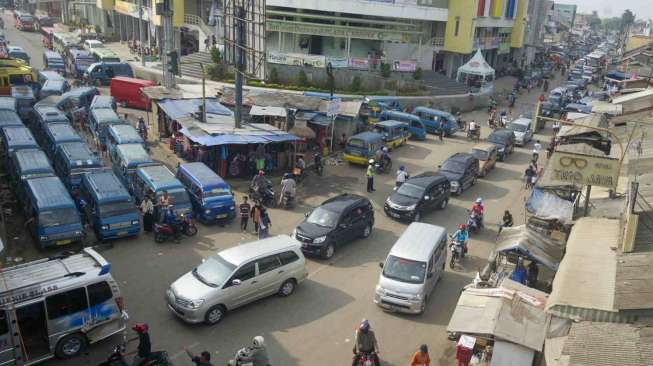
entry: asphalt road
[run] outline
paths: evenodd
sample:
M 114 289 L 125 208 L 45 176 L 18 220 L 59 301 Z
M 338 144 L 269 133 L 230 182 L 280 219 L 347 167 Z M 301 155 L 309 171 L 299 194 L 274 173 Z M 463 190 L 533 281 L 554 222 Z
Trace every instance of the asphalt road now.
M 514 154 L 460 197 L 452 197 L 447 209 L 426 214 L 421 221 L 446 227 L 450 232 L 467 219 L 466 212 L 476 197 L 483 197 L 486 208 L 486 230 L 472 238 L 469 256 L 453 270 L 448 269 L 431 296 L 424 314 L 419 317 L 383 312 L 372 301 L 380 270 L 378 263 L 384 260 L 389 250 L 406 226 L 383 215 L 382 205 L 394 185 L 394 174 L 377 176 L 375 180 L 377 191 L 370 195 L 375 207 L 376 224 L 371 237 L 341 248 L 331 261 L 307 259 L 309 278 L 288 298 L 268 298 L 231 312 L 216 326 L 188 325 L 176 318 L 167 308 L 163 296 L 171 282 L 217 251 L 256 239 L 252 233 L 242 233 L 236 223 L 224 227 L 200 225 L 199 234 L 180 243 L 155 244 L 150 235 L 143 234 L 138 238 L 115 242 L 111 248 L 101 247 L 102 253 L 112 264 L 112 274 L 119 282 L 131 320 L 149 322 L 154 350 L 167 350 L 177 365 L 191 365 L 181 347 L 188 346 L 194 353 L 209 349 L 217 366 L 224 364 L 237 349 L 250 343 L 253 336 L 264 335 L 273 365 L 345 365 L 350 363 L 354 328 L 363 317 L 369 319 L 380 343 L 382 365 L 406 365 L 410 357 L 421 343 L 429 344 L 433 365 L 452 365 L 455 345 L 446 339 L 446 327 L 461 290 L 484 264 L 492 247 L 498 223 L 505 209 L 512 210 L 517 225 L 523 222 L 523 203 L 527 192 L 522 188 L 521 177 L 530 157 L 529 147 L 516 149 Z M 303 218 L 304 213 L 327 198 L 343 192 L 366 194 L 364 170 L 356 165 L 326 166 L 324 177 L 309 176 L 298 188 L 299 198 L 297 207 L 290 211 L 271 209 L 272 234 L 288 234 Z M 424 142 L 412 142 L 390 153 L 396 167 L 404 164 L 411 174 L 433 170 L 452 153 L 469 151 L 471 144 L 460 134 L 441 143 L 431 136 Z M 12 44 L 21 45 L 32 57 L 32 66 L 41 67 L 42 48 L 39 34 L 19 32 L 12 28 L 13 22 L 5 13 L 6 35 Z M 52 365 L 96 365 L 107 357 L 111 347 L 121 339 L 117 336 L 90 347 L 87 354 L 70 361 L 50 361 Z M 519 96 L 516 113 L 530 110 L 539 92 Z M 466 120 L 487 121 L 485 110 L 464 115 Z M 237 192 L 239 202 L 243 192 Z M 488 129 L 484 124 L 484 136 Z

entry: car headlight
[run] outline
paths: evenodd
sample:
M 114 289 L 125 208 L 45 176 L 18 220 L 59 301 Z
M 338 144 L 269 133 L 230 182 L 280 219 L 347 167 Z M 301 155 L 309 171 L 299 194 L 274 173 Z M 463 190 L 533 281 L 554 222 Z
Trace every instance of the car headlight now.
M 235 206 L 233 204 L 231 207 L 230 205 L 230 210 L 235 210 Z
M 102 225 L 101 228 L 101 230 L 108 230 L 108 225 Z
M 412 204 L 414 205 L 406 206 L 405 205 L 405 209 L 410 211 L 415 209 L 417 205 L 418 204 Z
M 291 237 L 296 238 L 297 238 L 297 229 L 293 229 L 291 236 Z
M 418 293 L 418 294 L 413 295 L 412 298 L 414 300 L 421 300 L 423 299 L 423 295 Z
M 139 223 L 139 220 L 132 220 L 131 223 L 133 225 L 139 225 L 140 221 Z
M 375 290 L 376 294 L 381 295 L 381 296 L 385 295 L 385 290 L 379 285 L 377 285 Z
M 74 234 L 75 235 L 79 236 L 83 234 L 82 231 L 75 231 Z
M 205 212 L 206 215 L 211 214 L 211 209 L 206 209 Z
M 40 236 L 40 240 L 43 241 L 49 240 L 48 239 L 48 237 L 46 236 Z
M 314 243 L 318 244 L 324 242 L 326 240 L 327 236 L 320 236 L 322 237 L 318 237 L 313 240 L 313 244 Z
M 458 181 L 453 181 L 449 184 L 453 187 L 458 187 L 459 185 Z
M 197 309 L 204 303 L 204 299 L 200 299 L 196 300 L 192 300 L 188 301 L 188 307 L 191 309 Z

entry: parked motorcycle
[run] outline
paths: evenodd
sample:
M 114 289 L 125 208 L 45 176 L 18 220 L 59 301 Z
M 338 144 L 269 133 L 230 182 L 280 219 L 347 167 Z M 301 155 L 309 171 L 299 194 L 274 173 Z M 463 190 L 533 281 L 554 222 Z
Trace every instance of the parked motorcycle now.
M 106 360 L 97 366 L 130 366 L 130 361 L 125 360 L 126 344 L 123 342 L 113 347 L 112 352 Z M 173 366 L 173 365 L 166 351 L 157 351 L 151 353 L 150 357 L 142 361 L 138 366 Z
M 175 237 L 175 232 L 172 226 L 168 224 L 163 224 L 155 223 L 154 228 L 154 236 L 155 242 L 162 243 L 166 241 L 171 238 L 178 240 L 181 236 L 181 234 L 188 236 L 193 236 L 197 234 L 198 230 L 190 214 L 184 215 L 183 213 L 181 216 L 179 232 Z

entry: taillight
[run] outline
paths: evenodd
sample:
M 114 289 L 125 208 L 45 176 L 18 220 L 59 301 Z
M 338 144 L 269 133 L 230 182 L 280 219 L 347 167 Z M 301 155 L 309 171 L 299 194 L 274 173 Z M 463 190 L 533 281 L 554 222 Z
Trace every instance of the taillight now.
M 123 297 L 116 297 L 115 300 L 117 306 L 120 312 L 121 310 L 121 313 L 124 309 L 124 304 Z

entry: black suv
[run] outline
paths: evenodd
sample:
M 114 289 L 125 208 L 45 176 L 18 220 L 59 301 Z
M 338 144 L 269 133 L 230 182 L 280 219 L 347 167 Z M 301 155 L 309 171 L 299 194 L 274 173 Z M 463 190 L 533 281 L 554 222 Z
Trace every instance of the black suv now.
M 302 245 L 302 251 L 307 254 L 314 254 L 326 259 L 330 258 L 334 255 L 336 247 L 352 241 L 360 237 L 367 238 L 371 233 L 374 223 L 374 211 L 371 203 L 367 198 L 352 194 L 343 194 L 325 201 L 318 207 L 306 214 L 306 219 L 296 227 L 293 235 Z
M 439 173 L 447 177 L 450 183 L 450 192 L 458 195 L 462 194 L 464 190 L 474 185 L 476 181 L 479 171 L 479 160 L 470 153 L 456 153 L 452 155 L 439 166 Z
M 497 159 L 500 161 L 504 161 L 507 155 L 511 154 L 514 150 L 515 144 L 515 136 L 513 131 L 509 129 L 500 128 L 495 130 L 488 136 L 487 141 L 496 145 L 497 149 Z
M 434 209 L 443 209 L 447 206 L 450 194 L 450 183 L 446 176 L 436 173 L 428 172 L 410 178 L 394 191 L 385 201 L 384 208 L 386 215 L 398 219 L 416 221 L 420 221 L 422 214 L 426 211 Z

